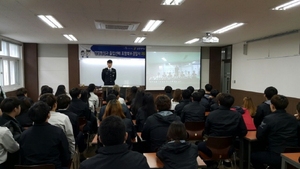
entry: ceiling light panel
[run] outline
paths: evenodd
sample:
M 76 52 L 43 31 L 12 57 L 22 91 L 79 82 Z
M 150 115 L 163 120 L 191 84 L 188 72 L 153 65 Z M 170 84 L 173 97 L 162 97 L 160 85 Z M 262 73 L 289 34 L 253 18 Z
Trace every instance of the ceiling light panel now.
M 215 34 L 220 34 L 228 31 L 241 26 L 245 24 L 243 23 L 234 23 L 229 25 L 219 29 L 213 32 Z
M 182 4 L 184 1 L 185 0 L 163 0 L 161 4 L 162 5 L 177 5 L 177 6 Z
M 62 36 L 66 37 L 69 41 L 78 41 L 76 37 L 71 34 L 65 34 Z
M 160 26 L 164 21 L 162 20 L 149 20 L 145 27 L 141 30 L 144 32 L 152 32 Z
M 38 15 L 39 18 L 51 27 L 54 28 L 63 28 L 63 27 L 53 16 L 49 15 Z
M 146 39 L 146 37 L 137 37 L 134 42 L 135 43 L 140 43 Z
M 199 38 L 195 38 L 191 40 L 190 40 L 184 43 L 187 44 L 191 44 L 196 42 L 199 41 Z
M 300 0 L 294 0 L 290 1 L 281 5 L 278 6 L 274 8 L 271 9 L 273 10 L 284 10 L 294 7 L 298 5 L 300 5 Z

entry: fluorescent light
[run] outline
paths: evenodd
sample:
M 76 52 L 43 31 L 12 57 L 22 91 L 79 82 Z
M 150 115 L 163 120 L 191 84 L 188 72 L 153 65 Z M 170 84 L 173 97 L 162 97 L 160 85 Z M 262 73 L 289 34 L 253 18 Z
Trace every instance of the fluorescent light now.
M 135 43 L 140 43 L 147 37 L 137 37 L 134 42 Z
M 199 41 L 199 38 L 195 38 L 191 40 L 190 40 L 184 43 L 187 44 L 191 44 L 196 42 Z
M 161 4 L 162 5 L 180 5 L 185 1 L 183 0 L 163 0 Z
M 152 32 L 153 31 L 165 21 L 162 20 L 149 20 L 145 27 L 142 29 L 142 31 L 147 32 Z
M 274 8 L 271 9 L 273 10 L 285 10 L 291 8 L 300 4 L 300 0 L 292 0 L 292 1 L 285 3 Z
M 77 41 L 77 39 L 71 34 L 65 34 L 62 36 L 66 37 L 69 41 Z
M 164 61 L 168 61 L 163 57 L 162 60 Z
M 51 27 L 54 28 L 63 28 L 63 27 L 54 17 L 50 15 L 45 15 L 47 16 L 43 15 L 39 15 L 37 16 L 41 19 L 47 24 Z
M 233 24 L 226 26 L 213 32 L 214 34 L 218 34 L 223 33 L 230 30 L 238 27 L 244 25 L 244 23 L 233 23 Z

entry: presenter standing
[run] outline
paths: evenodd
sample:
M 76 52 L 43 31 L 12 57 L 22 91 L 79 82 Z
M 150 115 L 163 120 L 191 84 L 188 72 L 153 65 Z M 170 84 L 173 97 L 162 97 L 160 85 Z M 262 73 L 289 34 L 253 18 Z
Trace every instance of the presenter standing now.
M 116 69 L 112 68 L 112 62 L 113 64 L 112 60 L 108 60 L 107 62 L 107 66 L 109 67 L 103 69 L 102 72 L 102 79 L 104 83 L 104 85 L 115 85 L 116 75 L 117 75 L 116 73 Z

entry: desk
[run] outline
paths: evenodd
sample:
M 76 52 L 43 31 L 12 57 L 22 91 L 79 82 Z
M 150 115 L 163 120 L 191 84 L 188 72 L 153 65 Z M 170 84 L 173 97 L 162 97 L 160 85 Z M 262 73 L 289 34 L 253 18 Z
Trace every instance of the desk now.
M 248 143 L 248 149 L 247 162 L 246 160 L 247 165 L 247 169 L 250 169 L 250 165 L 251 149 L 251 142 L 255 141 L 257 140 L 256 135 L 256 131 L 248 131 L 246 136 L 242 139 L 240 139 L 240 159 L 239 168 L 241 169 L 243 168 L 244 154 L 245 145 L 244 147 L 244 141 L 247 141 Z
M 164 165 L 163 164 L 161 160 L 156 156 L 156 153 L 144 153 L 142 154 L 146 157 L 147 161 L 148 164 L 151 169 L 162 169 Z M 206 165 L 202 159 L 200 159 L 199 155 L 197 158 L 198 167 L 205 168 L 206 168 Z
M 288 164 L 289 164 L 295 167 L 296 168 L 300 168 L 300 162 L 299 164 L 298 159 L 300 156 L 300 152 L 298 153 L 282 153 L 281 156 L 282 158 L 281 169 L 287 169 Z

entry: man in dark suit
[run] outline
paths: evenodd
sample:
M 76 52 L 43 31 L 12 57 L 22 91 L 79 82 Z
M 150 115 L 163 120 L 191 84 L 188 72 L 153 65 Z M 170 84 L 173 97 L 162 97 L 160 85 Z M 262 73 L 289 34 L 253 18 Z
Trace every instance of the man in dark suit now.
M 113 64 L 112 60 L 108 60 L 107 62 L 107 66 L 109 67 L 103 69 L 102 72 L 102 79 L 104 83 L 104 85 L 115 85 L 116 75 L 117 77 L 116 70 L 117 69 L 112 68 L 112 62 Z

